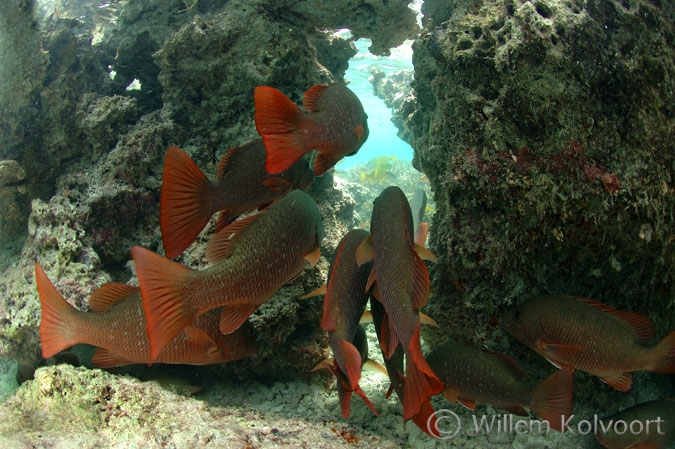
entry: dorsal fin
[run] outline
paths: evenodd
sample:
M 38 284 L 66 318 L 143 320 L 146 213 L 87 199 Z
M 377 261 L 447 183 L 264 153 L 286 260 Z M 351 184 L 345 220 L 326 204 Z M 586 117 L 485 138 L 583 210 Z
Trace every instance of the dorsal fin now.
M 320 97 L 324 90 L 330 86 L 322 85 L 314 85 L 305 92 L 303 96 L 303 106 L 308 113 L 314 113 L 319 111 L 318 106 L 318 102 Z
M 207 245 L 206 252 L 206 257 L 209 262 L 213 264 L 220 262 L 228 258 L 232 253 L 235 243 L 238 239 L 244 229 L 248 227 L 262 213 L 257 213 L 230 224 L 212 236 Z
M 219 212 L 216 224 L 215 231 L 217 233 L 234 222 L 238 218 L 239 214 L 226 209 Z
M 93 312 L 102 312 L 109 309 L 123 299 L 129 296 L 139 294 L 140 292 L 139 288 L 134 286 L 122 283 L 108 283 L 94 291 L 89 298 L 89 309 Z
M 621 320 L 627 324 L 636 332 L 639 342 L 643 344 L 649 343 L 652 339 L 654 335 L 654 327 L 651 319 L 641 314 L 634 312 L 618 310 L 612 307 L 592 299 L 578 296 L 571 296 L 574 298 L 611 315 Z
M 413 274 L 412 272 L 413 280 L 413 288 L 411 293 L 413 301 L 413 307 L 416 311 L 425 306 L 430 294 L 430 281 L 427 267 L 423 260 L 418 256 L 416 252 L 413 252 L 414 258 L 412 264 Z
M 342 259 L 344 255 L 343 252 L 346 246 L 347 238 L 343 238 L 336 249 L 334 259 L 331 266 L 331 271 L 328 275 L 328 283 L 326 287 L 326 293 L 324 299 L 324 304 L 322 317 L 320 325 L 321 329 L 328 331 L 336 328 L 337 313 L 336 308 L 338 305 L 336 302 L 333 289 L 334 283 L 340 282 L 336 277 L 336 272 L 343 262 Z M 327 290 L 330 285 L 331 290 Z M 351 263 L 350 259 L 347 263 Z
M 236 152 L 241 150 L 243 147 L 239 146 L 235 146 L 228 149 L 221 159 L 217 168 L 216 176 L 218 180 L 221 180 L 225 174 L 231 161 L 233 157 Z

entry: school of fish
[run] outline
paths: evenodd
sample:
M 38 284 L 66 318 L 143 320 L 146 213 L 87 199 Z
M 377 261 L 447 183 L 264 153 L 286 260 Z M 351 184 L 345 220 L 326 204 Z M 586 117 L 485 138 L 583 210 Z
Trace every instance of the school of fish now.
M 242 359 L 254 353 L 259 345 L 247 318 L 309 265 L 318 263 L 324 231 L 321 214 L 313 198 L 303 191 L 344 157 L 355 154 L 368 137 L 367 117 L 359 100 L 344 84 L 316 85 L 304 92 L 303 110 L 281 92 L 271 86 L 259 86 L 254 90 L 255 126 L 261 138 L 229 149 L 221 160 L 212 182 L 186 152 L 172 145 L 165 155 L 159 215 L 165 256 L 135 245 L 130 250 L 138 278 L 138 287 L 119 283 L 107 283 L 91 293 L 88 312 L 78 310 L 62 297 L 37 260 L 35 266 L 35 280 L 42 308 L 40 335 L 43 358 L 50 358 L 78 343 L 97 347 L 91 364 L 103 368 L 139 363 L 212 364 Z M 432 438 L 441 435 L 431 399 L 442 392 L 448 401 L 474 409 L 479 401 L 525 417 L 529 408 L 560 432 L 562 417 L 572 415 L 573 371 L 586 371 L 620 391 L 631 390 L 631 372 L 644 370 L 669 374 L 675 373 L 675 331 L 653 344 L 654 326 L 649 318 L 633 312 L 621 311 L 588 298 L 560 295 L 533 298 L 505 311 L 500 320 L 506 332 L 560 368 L 538 384 L 528 381 L 522 368 L 510 357 L 451 338 L 424 354 L 421 343 L 421 324 L 437 324 L 421 312 L 432 294 L 427 263 L 437 259 L 426 247 L 428 224 L 423 221 L 428 198 L 421 188 L 410 202 L 398 186 L 384 189 L 374 201 L 369 230 L 353 228 L 342 237 L 330 266 L 326 285 L 305 296 L 324 295 L 321 329 L 327 332 L 333 357 L 318 363 L 314 369 L 326 369 L 335 376 L 342 418 L 349 419 L 353 392 L 378 417 L 380 412 L 359 384 L 362 369 L 368 367 L 387 375 L 391 385 L 386 397 L 395 391 L 402 405 L 404 422 L 410 420 Z M 607 448 L 667 448 L 675 439 L 673 398 L 642 404 L 607 418 L 607 431 L 595 437 Z M 192 244 L 216 213 L 220 213 L 205 253 L 209 265 L 200 271 L 171 260 Z M 629 436 L 611 429 L 611 422 L 629 417 L 656 417 L 667 414 L 666 434 Z M 365 323 L 374 325 L 384 366 L 369 358 Z

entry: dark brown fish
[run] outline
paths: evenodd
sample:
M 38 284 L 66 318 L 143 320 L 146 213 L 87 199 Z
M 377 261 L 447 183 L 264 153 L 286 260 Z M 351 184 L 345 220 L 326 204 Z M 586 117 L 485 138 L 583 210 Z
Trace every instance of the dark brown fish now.
M 345 372 L 339 367 L 335 358 L 330 358 L 318 364 L 313 370 L 324 368 L 336 376 L 336 384 L 340 401 L 341 414 L 344 419 L 349 418 L 350 412 L 351 398 L 353 393 L 357 393 L 376 416 L 380 416 L 372 403 L 358 384 L 358 380 L 354 385 Z M 368 365 L 373 369 L 383 373 L 387 375 L 386 369 L 373 360 L 368 359 L 368 346 L 367 337 L 365 331 L 361 325 L 357 325 L 353 339 L 349 343 L 359 352 L 359 371 L 358 376 L 360 380 L 360 370 Z
M 257 346 L 251 335 L 251 326 L 242 326 L 237 332 L 224 336 L 219 330 L 219 311 L 215 310 L 201 316 L 178 333 L 154 359 L 150 355 L 150 343 L 146 330 L 146 322 L 139 288 L 127 284 L 109 283 L 94 291 L 88 301 L 93 314 L 79 311 L 66 302 L 53 285 L 40 265 L 36 263 L 35 272 L 37 288 L 42 306 L 42 315 L 40 330 L 43 357 L 48 358 L 76 344 L 89 344 L 99 348 L 93 356 L 92 363 L 102 368 L 139 363 L 209 364 L 222 363 L 247 357 L 257 350 Z
M 356 262 L 356 249 L 369 234 L 366 230 L 355 229 L 348 232 L 342 239 L 337 248 L 335 257 L 330 268 L 324 303 L 321 328 L 329 332 L 329 342 L 338 365 L 350 381 L 352 388 L 357 385 L 361 370 L 361 357 L 357 348 L 352 345 L 356 331 L 368 301 L 369 295 L 365 288 L 373 264 L 365 264 L 358 268 Z
M 338 377 L 338 387 L 340 394 L 342 415 L 345 419 L 349 417 L 351 391 L 357 392 L 376 415 L 378 414 L 371 402 L 362 391 L 358 384 L 361 374 L 362 365 L 367 357 L 367 341 L 361 341 L 361 348 L 354 344 L 361 317 L 365 309 L 369 296 L 366 287 L 372 264 L 368 263 L 358 267 L 356 263 L 356 249 L 370 233 L 361 229 L 354 229 L 345 234 L 338 246 L 335 257 L 331 264 L 324 300 L 324 306 L 321 324 L 322 329 L 328 331 L 330 344 L 334 357 L 335 367 L 326 367 Z
M 591 299 L 561 295 L 534 298 L 506 312 L 502 319 L 505 329 L 517 339 L 548 359 L 557 366 L 570 366 L 597 376 L 616 389 L 627 392 L 631 386 L 631 371 L 645 370 L 663 373 L 675 373 L 675 332 L 671 332 L 658 344 L 648 345 L 654 334 L 653 325 L 650 319 L 637 313 L 617 310 Z
M 272 296 L 279 288 L 299 274 L 305 267 L 307 262 L 316 263 L 319 257 L 319 246 L 323 236 L 322 217 L 314 200 L 301 190 L 294 190 L 263 212 L 235 222 L 214 235 L 207 247 L 207 259 L 213 264 L 204 270 L 194 270 L 141 247 L 133 247 L 131 251 L 135 264 L 147 319 L 152 358 L 156 356 L 173 337 L 197 317 L 209 310 L 224 306 L 219 327 L 223 333 L 230 333 L 239 327 L 258 307 Z
M 529 416 L 524 407 L 532 408 L 538 415 L 549 422 L 551 428 L 561 431 L 562 417 L 571 415 L 572 409 L 573 381 L 573 370 L 568 367 L 558 371 L 537 385 L 532 385 L 525 381 L 526 374 L 515 361 L 507 355 L 480 349 L 464 343 L 448 341 L 433 349 L 427 356 L 428 363 L 444 384 L 444 395 L 452 403 L 457 401 L 471 409 L 475 409 L 475 401 L 487 403 L 521 416 Z
M 381 332 L 381 344 L 385 353 L 385 358 L 391 358 L 400 341 L 406 356 L 406 365 L 403 403 L 405 420 L 410 419 L 419 413 L 422 406 L 432 396 L 441 392 L 444 386 L 428 364 L 422 353 L 420 343 L 420 324 L 419 311 L 427 302 L 430 292 L 430 285 L 427 267 L 418 254 L 420 251 L 431 260 L 434 256 L 422 248 L 414 245 L 412 213 L 406 197 L 398 187 L 393 186 L 384 190 L 375 200 L 371 220 L 371 236 L 363 242 L 357 255 L 360 264 L 372 259 L 374 264 L 369 281 L 369 285 L 376 281 L 375 297 L 381 301 L 385 309 L 388 319 L 383 322 Z
M 271 174 L 283 172 L 305 154 L 313 149 L 318 151 L 314 164 L 314 172 L 317 177 L 322 175 L 344 157 L 355 154 L 366 140 L 368 136 L 367 117 L 357 96 L 346 87 L 340 84 L 333 84 L 328 86 L 316 85 L 305 91 L 303 105 L 308 114 L 303 113 L 300 108 L 281 92 L 271 87 L 265 86 L 257 86 L 254 93 L 255 109 L 255 122 L 258 133 L 262 136 L 267 152 L 266 170 Z
M 595 433 L 596 438 L 606 449 L 667 449 L 675 447 L 675 398 L 651 401 L 639 404 L 600 420 Z
M 400 342 L 391 356 L 387 358 L 383 349 L 382 351 L 384 362 L 391 384 L 387 396 L 388 399 L 392 391 L 395 391 L 401 403 L 404 403 L 405 386 L 404 365 L 404 352 Z M 422 405 L 418 413 L 410 418 L 417 426 L 421 430 L 431 436 L 436 438 L 440 437 L 438 430 L 437 419 L 429 397 Z M 378 339 L 382 345 L 382 325 L 388 321 L 384 307 L 381 302 L 375 299 L 370 299 L 372 320 Z
M 220 211 L 216 228 L 217 231 L 228 225 L 241 215 L 269 205 L 289 191 L 295 189 L 304 189 L 314 181 L 314 175 L 306 158 L 301 158 L 286 170 L 276 175 L 269 175 L 265 169 L 266 154 L 262 139 L 257 139 L 243 146 L 230 148 L 220 161 L 217 171 L 215 182 L 209 180 L 195 163 L 187 154 L 176 147 L 170 147 L 167 151 L 164 164 L 160 209 L 160 225 L 166 255 L 170 258 L 176 257 L 188 247 L 206 225 L 214 213 Z

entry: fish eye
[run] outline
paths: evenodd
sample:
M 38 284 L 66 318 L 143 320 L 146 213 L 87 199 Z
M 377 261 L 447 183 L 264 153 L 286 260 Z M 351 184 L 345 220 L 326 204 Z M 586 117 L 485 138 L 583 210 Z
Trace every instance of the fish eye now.
M 519 309 L 517 309 L 515 310 L 513 315 L 516 320 L 519 320 L 521 316 L 521 313 Z

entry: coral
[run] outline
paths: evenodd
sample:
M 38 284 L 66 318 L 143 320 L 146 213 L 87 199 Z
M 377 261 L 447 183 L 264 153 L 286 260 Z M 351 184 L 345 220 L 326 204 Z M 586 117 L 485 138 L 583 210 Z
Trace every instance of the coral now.
M 509 305 L 539 294 L 567 293 L 589 296 L 617 307 L 649 315 L 655 322 L 659 336 L 675 328 L 673 293 L 675 250 L 673 243 L 673 173 L 672 128 L 675 72 L 673 6 L 664 2 L 599 0 L 590 2 L 501 0 L 456 2 L 424 1 L 424 30 L 414 44 L 416 110 L 408 119 L 416 165 L 429 177 L 437 208 L 431 228 L 430 249 L 441 257 L 432 269 L 433 289 L 427 312 L 442 324 L 439 331 L 424 330 L 432 343 L 447 335 L 460 335 L 475 342 L 509 350 L 511 341 L 500 332 L 496 314 Z M 641 377 L 636 390 L 658 392 L 658 377 Z M 543 371 L 545 363 L 523 352 L 531 367 Z M 590 401 L 603 402 L 596 394 Z
M 317 390 L 305 384 L 296 384 L 281 390 L 239 383 L 211 390 L 197 399 L 176 394 L 162 387 L 158 381 L 143 382 L 126 376 L 113 375 L 102 371 L 60 365 L 38 369 L 34 380 L 23 385 L 15 396 L 0 406 L 0 441 L 3 447 L 22 447 L 30 445 L 76 445 L 83 448 L 116 446 L 157 448 L 168 447 L 225 447 L 272 448 L 281 446 L 295 448 L 307 447 L 310 441 L 317 448 L 342 448 L 350 446 L 345 438 L 357 438 L 363 444 L 385 448 L 401 447 L 402 441 L 397 435 L 383 437 L 337 420 L 320 400 L 315 400 Z
M 395 72 L 388 76 L 380 69 L 373 67 L 369 79 L 370 83 L 373 85 L 374 93 L 385 102 L 386 106 L 393 109 L 392 121 L 399 130 L 397 135 L 403 140 L 409 143 L 409 131 L 406 124 L 407 118 L 410 113 L 410 108 L 414 107 L 415 100 L 412 85 L 414 73 L 412 69 L 406 69 Z
M 381 156 L 374 158 L 365 164 L 358 164 L 345 171 L 336 171 L 336 181 L 343 185 L 343 189 L 348 190 L 355 201 L 355 209 L 356 225 L 369 230 L 369 226 L 373 202 L 378 195 L 386 188 L 392 185 L 399 186 L 404 192 L 410 201 L 418 189 L 424 190 L 427 196 L 426 221 L 430 221 L 435 209 L 429 183 L 424 179 L 423 175 L 412 166 L 409 161 L 399 160 L 394 156 Z

